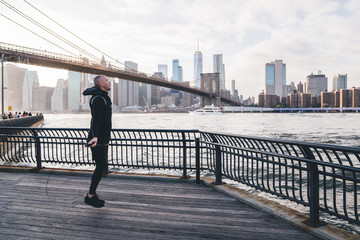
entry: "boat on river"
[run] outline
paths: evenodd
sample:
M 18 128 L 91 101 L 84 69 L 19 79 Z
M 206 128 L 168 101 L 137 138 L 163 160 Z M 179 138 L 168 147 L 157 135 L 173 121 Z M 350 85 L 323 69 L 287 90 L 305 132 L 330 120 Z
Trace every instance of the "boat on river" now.
M 194 111 L 189 112 L 189 113 L 199 115 L 221 115 L 222 113 L 221 109 L 218 107 L 216 107 L 212 105 L 208 105 L 203 108 L 199 109 L 198 109 Z

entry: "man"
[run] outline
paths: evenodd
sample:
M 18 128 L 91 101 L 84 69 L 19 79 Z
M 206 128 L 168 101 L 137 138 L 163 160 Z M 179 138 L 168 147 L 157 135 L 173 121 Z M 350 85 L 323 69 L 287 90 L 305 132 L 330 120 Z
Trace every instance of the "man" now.
M 96 192 L 97 187 L 101 179 L 107 164 L 108 143 L 110 139 L 111 125 L 112 127 L 111 118 L 112 114 L 111 101 L 108 94 L 111 88 L 111 84 L 105 75 L 99 75 L 94 78 L 94 87 L 89 88 L 84 91 L 82 95 L 92 95 L 90 102 L 91 113 L 92 117 L 88 137 L 88 145 L 90 146 L 93 160 L 95 161 L 96 167 L 92 176 L 89 192 L 85 196 L 84 202 L 89 205 L 99 208 L 104 206 L 105 201 L 100 199 Z

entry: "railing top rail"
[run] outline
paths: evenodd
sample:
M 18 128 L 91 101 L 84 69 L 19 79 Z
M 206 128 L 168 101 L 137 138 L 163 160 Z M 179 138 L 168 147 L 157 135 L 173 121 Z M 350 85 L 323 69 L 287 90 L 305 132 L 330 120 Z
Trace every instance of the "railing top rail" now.
M 190 130 L 184 129 L 119 129 L 115 128 L 111 130 L 114 131 L 122 131 L 141 132 L 188 132 L 197 133 L 201 131 L 194 129 L 188 129 Z M 47 131 L 52 131 L 56 130 L 63 131 L 87 131 L 90 129 L 88 128 L 40 128 L 20 127 L 6 127 L 0 126 L 0 129 L 7 129 L 20 130 L 24 130 Z
M 290 144 L 300 146 L 312 147 L 314 148 L 327 149 L 343 151 L 350 151 L 356 153 L 360 153 L 360 147 L 344 146 L 332 145 L 330 144 L 312 143 L 300 141 L 286 140 L 282 139 L 278 139 L 262 137 L 250 136 L 246 135 L 230 134 L 207 132 L 201 131 L 201 133 L 228 137 L 234 137 L 241 138 L 245 139 L 258 140 L 276 143 Z

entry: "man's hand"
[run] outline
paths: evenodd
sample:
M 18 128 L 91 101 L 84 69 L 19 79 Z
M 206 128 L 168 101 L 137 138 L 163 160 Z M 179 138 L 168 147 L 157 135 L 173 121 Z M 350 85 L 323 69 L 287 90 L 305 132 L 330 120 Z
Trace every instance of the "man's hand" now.
M 99 138 L 95 137 L 88 142 L 88 143 L 90 146 L 91 147 L 95 147 L 97 145 L 98 139 Z

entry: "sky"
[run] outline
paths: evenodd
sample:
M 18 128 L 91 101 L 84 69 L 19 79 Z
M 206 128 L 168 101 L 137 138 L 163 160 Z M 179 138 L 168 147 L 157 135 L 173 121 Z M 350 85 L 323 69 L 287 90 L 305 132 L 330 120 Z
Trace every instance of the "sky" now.
M 121 62 L 130 61 L 138 63 L 139 71 L 147 73 L 156 73 L 158 64 L 168 64 L 168 76 L 172 75 L 172 60 L 178 58 L 183 69 L 183 81 L 194 81 L 194 55 L 199 41 L 199 49 L 203 55 L 203 73 L 213 72 L 213 54 L 224 54 L 226 88 L 230 90 L 231 80 L 235 80 L 236 87 L 244 98 L 258 95 L 265 87 L 265 64 L 277 60 L 283 60 L 287 69 L 287 85 L 291 82 L 297 83 L 306 81 L 306 76 L 320 69 L 328 78 L 328 89 L 332 90 L 332 80 L 335 74 L 348 74 L 348 88 L 355 86 L 360 87 L 360 0 L 245 0 L 92 0 L 65 0 L 59 1 L 37 0 L 26 0 L 31 4 L 71 31 L 97 48 Z M 0 41 L 27 47 L 68 54 L 37 36 L 28 32 L 0 15 L 0 26 L 2 30 Z M 101 58 L 102 54 L 97 52 L 47 19 L 22 0 L 5 0 L 63 37 Z M 67 78 L 67 71 L 40 68 L 27 65 L 22 65 L 30 70 L 38 71 L 40 84 L 44 86 L 55 86 L 58 78 Z M 1 14 L 18 22 L 40 35 L 49 39 L 49 34 L 28 22 L 0 3 Z M 54 39 L 53 40 L 76 55 L 80 52 Z

